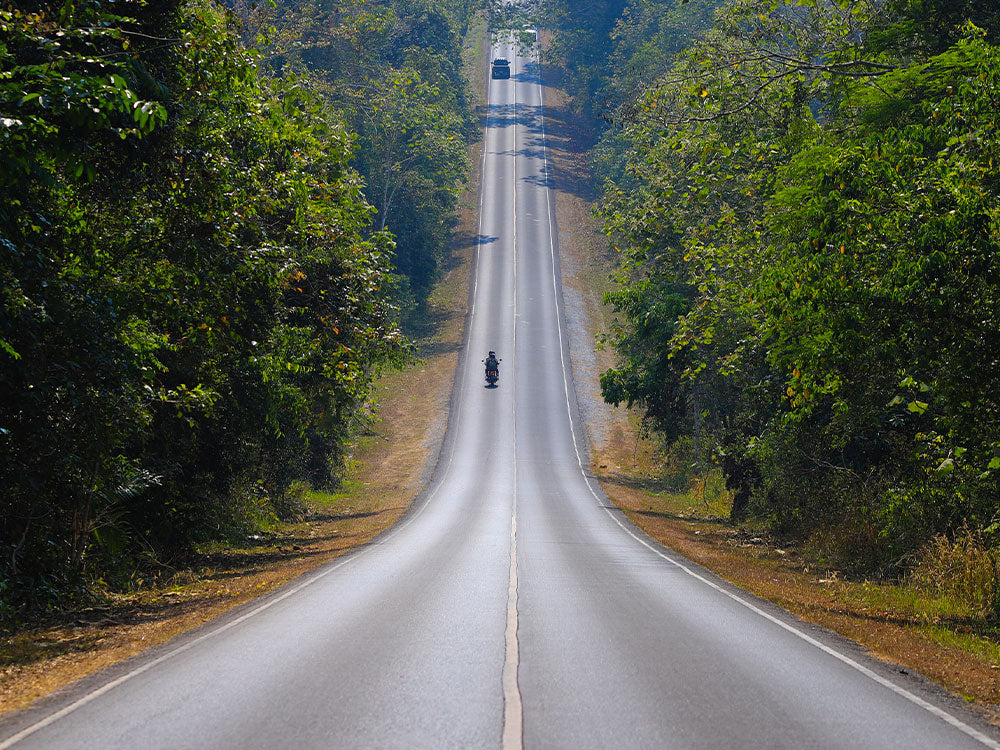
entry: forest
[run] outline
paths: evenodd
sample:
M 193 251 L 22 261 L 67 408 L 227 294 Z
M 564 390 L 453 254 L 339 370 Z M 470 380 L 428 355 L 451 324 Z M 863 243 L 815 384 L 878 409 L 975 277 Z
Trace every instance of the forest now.
M 985 616 L 1000 618 L 1000 158 L 1000 6 L 988 0 L 797 0 L 793 2 L 734 0 L 605 0 L 580 13 L 575 2 L 553 0 L 546 15 L 555 32 L 551 54 L 570 69 L 575 106 L 605 123 L 590 160 L 603 189 L 599 210 L 616 262 L 615 289 L 606 295 L 616 320 L 604 338 L 619 360 L 600 380 L 607 402 L 637 407 L 665 454 L 725 473 L 734 520 L 810 546 L 846 571 L 890 577 L 928 572 L 939 587 L 963 586 Z
M 268 2 L 193 0 L 82 0 L 4 3 L 0 18 L 0 482 L 0 619 L 61 607 L 98 589 L 127 587 L 138 571 L 168 568 L 201 542 L 231 538 L 299 512 L 303 488 L 336 486 L 349 441 L 372 417 L 371 384 L 382 370 L 404 365 L 414 354 L 404 332 L 440 270 L 475 123 L 459 68 L 461 39 L 476 4 L 427 0 Z
M 379 372 L 405 364 L 414 354 L 406 336 L 442 266 L 476 123 L 459 67 L 461 39 L 481 3 L 431 0 L 229 0 L 82 0 L 8 3 L 0 14 L 0 498 L 0 618 L 62 605 L 99 587 L 124 587 L 137 568 L 165 566 L 204 542 L 245 534 L 273 519 L 295 517 L 305 488 L 337 486 L 351 438 L 372 418 L 371 387 Z M 619 359 L 600 379 L 606 401 L 637 408 L 668 463 L 725 473 L 734 520 L 810 546 L 845 570 L 888 577 L 924 574 L 940 587 L 961 585 L 985 615 L 1000 619 L 1000 138 L 1000 6 L 989 0 L 546 0 L 536 19 L 550 31 L 548 58 L 563 66 L 575 108 L 603 124 L 589 158 L 602 192 L 599 210 L 615 261 L 614 324 L 601 340 Z

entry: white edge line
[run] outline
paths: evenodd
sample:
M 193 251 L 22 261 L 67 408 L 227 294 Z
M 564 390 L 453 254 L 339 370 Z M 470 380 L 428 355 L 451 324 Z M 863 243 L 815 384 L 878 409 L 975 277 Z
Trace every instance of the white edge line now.
M 477 227 L 475 258 L 475 272 L 473 276 L 472 302 L 469 310 L 470 336 L 471 334 L 471 324 L 475 314 L 478 292 L 479 261 L 482 243 L 482 230 L 485 184 L 483 177 L 485 173 L 488 149 L 488 139 L 490 116 L 489 110 L 492 85 L 492 75 L 487 80 L 486 105 L 480 173 L 479 209 Z M 492 56 L 492 43 L 490 43 L 490 52 Z M 466 372 L 468 367 L 468 357 L 467 359 Z
M 119 677 L 99 687 L 66 706 L 0 742 L 0 750 L 6 750 L 31 735 L 65 717 L 119 686 L 184 652 L 235 627 L 324 578 L 344 566 L 360 558 L 376 539 L 380 543 L 390 540 L 414 522 L 423 512 L 440 490 L 444 483 L 439 481 L 437 485 L 412 515 L 400 525 L 392 528 L 384 535 L 377 536 L 356 551 L 350 550 L 344 553 L 347 557 L 278 595 L 238 617 L 187 642 Z M 455 449 L 454 442 L 442 477 L 446 475 L 452 464 Z
M 687 566 L 671 557 L 635 533 L 621 521 L 596 492 L 584 467 L 579 447 L 569 394 L 568 374 L 563 350 L 564 342 L 561 322 L 562 314 L 561 298 L 558 293 L 550 189 L 546 189 L 546 199 L 550 229 L 550 251 L 553 287 L 556 296 L 557 318 L 560 346 L 560 358 L 563 376 L 564 392 L 574 449 L 581 474 L 588 489 L 601 508 L 631 537 L 660 557 L 697 580 L 721 593 L 760 616 L 854 669 L 872 680 L 932 714 L 987 747 L 1000 750 L 1000 743 L 940 708 L 880 675 L 846 655 L 826 645 L 790 624 L 764 611 L 751 602 L 706 578 Z M 545 119 L 544 90 L 540 87 L 542 95 L 541 120 L 543 162 L 548 173 L 547 142 Z

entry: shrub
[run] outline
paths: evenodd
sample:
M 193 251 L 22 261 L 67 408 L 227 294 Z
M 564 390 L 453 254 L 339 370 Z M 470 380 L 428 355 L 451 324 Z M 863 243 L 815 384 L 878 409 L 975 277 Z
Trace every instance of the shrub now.
M 1000 577 L 998 573 L 1000 550 L 987 532 L 965 526 L 951 535 L 940 534 L 934 537 L 920 549 L 912 576 L 919 585 L 962 602 L 967 606 L 971 616 L 992 621 L 1000 621 Z

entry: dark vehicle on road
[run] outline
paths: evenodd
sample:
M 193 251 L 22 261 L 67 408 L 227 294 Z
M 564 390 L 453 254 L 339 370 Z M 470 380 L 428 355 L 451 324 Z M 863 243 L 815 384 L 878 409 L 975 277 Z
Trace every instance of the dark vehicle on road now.
M 494 79 L 508 79 L 511 77 L 510 64 L 509 60 L 502 58 L 495 58 L 492 64 L 492 72 L 491 77 Z
M 489 387 L 495 387 L 499 379 L 499 363 L 501 360 L 497 358 L 494 351 L 490 351 L 487 358 L 483 361 L 485 365 L 485 379 Z

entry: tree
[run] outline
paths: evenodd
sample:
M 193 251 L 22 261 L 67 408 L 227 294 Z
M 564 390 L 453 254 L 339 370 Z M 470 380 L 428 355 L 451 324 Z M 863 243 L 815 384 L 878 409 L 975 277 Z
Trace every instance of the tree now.
M 363 198 L 361 177 L 350 165 L 356 143 L 337 114 L 298 79 L 262 76 L 255 53 L 241 46 L 233 18 L 209 1 L 183 2 L 136 19 L 107 13 L 118 5 L 93 1 L 29 14 L 5 13 L 5 53 L 13 62 L 2 93 L 5 111 L 24 110 L 2 150 L 13 181 L 3 183 L 7 207 L 1 217 L 4 280 L 0 417 L 2 500 L 3 583 L 12 601 L 30 601 L 90 575 L 109 582 L 143 556 L 159 558 L 185 552 L 198 540 L 224 537 L 289 511 L 286 494 L 292 480 L 335 483 L 347 440 L 358 422 L 379 368 L 401 364 L 408 349 L 395 324 L 388 233 L 371 230 L 372 208 Z M 73 86 L 56 86 L 50 73 Z
M 601 378 L 607 401 L 642 405 L 649 424 L 669 440 L 702 432 L 711 441 L 738 499 L 733 513 L 753 512 L 784 533 L 805 535 L 818 528 L 840 527 L 855 564 L 891 568 L 934 533 L 993 523 L 1000 451 L 993 437 L 997 416 L 992 387 L 996 377 L 995 181 L 991 179 L 997 58 L 988 33 L 969 26 L 958 43 L 917 63 L 911 58 L 932 48 L 927 36 L 900 37 L 901 30 L 933 29 L 954 42 L 952 22 L 929 22 L 931 4 L 800 4 L 769 9 L 736 2 L 630 107 L 617 110 L 620 134 L 604 143 L 625 157 L 602 201 L 607 230 L 621 252 L 620 289 L 607 296 L 620 317 L 610 333 L 621 363 Z M 632 16 L 619 26 L 627 35 Z
M 466 143 L 476 133 L 460 67 L 460 41 L 456 28 L 467 18 L 468 6 L 448 7 L 422 1 L 377 2 L 368 0 L 347 5 L 318 2 L 275 9 L 276 32 L 265 54 L 269 66 L 277 73 L 297 72 L 334 108 L 340 112 L 360 139 L 354 163 L 366 181 L 366 194 L 376 208 L 375 229 L 392 231 L 396 239 L 393 261 L 400 274 L 397 296 L 407 305 L 419 304 L 436 277 L 444 257 L 457 196 L 467 172 Z

